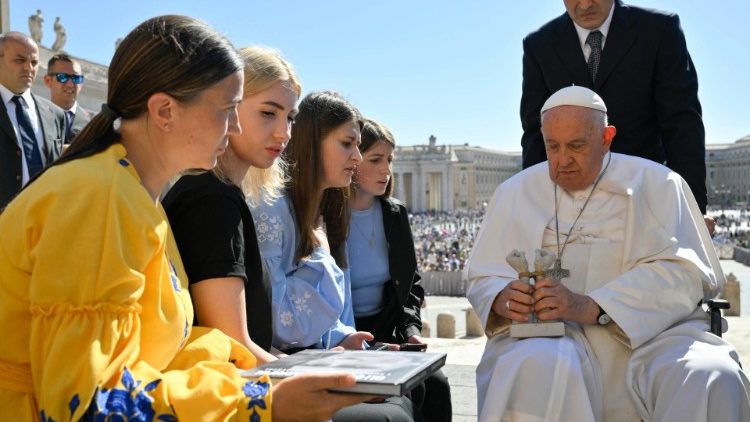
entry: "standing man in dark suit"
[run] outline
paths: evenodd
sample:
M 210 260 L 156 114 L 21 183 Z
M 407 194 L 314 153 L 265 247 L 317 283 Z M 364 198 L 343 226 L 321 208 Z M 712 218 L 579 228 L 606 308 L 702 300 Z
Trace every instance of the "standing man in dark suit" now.
M 566 12 L 530 34 L 523 40 L 523 81 L 520 113 L 524 132 L 522 141 L 524 169 L 547 159 L 540 129 L 540 108 L 550 95 L 561 88 L 572 85 L 588 87 L 600 95 L 607 105 L 610 123 L 618 128 L 617 139 L 612 144 L 612 151 L 643 157 L 666 165 L 681 175 L 688 183 L 702 212 L 706 213 L 707 195 L 705 180 L 705 134 L 697 92 L 699 83 L 677 15 L 622 4 L 620 0 L 564 0 Z
M 47 100 L 32 94 L 30 90 L 38 68 L 39 55 L 36 43 L 27 35 L 17 32 L 8 32 L 0 36 L 0 95 L 2 99 L 0 103 L 0 209 L 4 208 L 26 183 L 60 155 L 64 137 L 65 123 L 63 111 Z
M 83 88 L 84 80 L 80 64 L 65 53 L 60 53 L 51 57 L 48 62 L 47 73 L 44 77 L 45 84 L 50 90 L 50 98 L 53 103 L 64 110 L 66 121 L 66 128 L 65 143 L 68 144 L 83 128 L 92 119 L 92 114 L 77 103 L 77 97 Z

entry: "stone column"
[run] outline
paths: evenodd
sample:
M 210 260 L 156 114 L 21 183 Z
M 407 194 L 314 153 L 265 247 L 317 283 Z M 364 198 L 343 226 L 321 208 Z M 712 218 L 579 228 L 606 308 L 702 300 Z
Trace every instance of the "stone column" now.
M 438 315 L 437 320 L 437 337 L 442 338 L 455 338 L 456 327 L 456 323 L 454 314 L 450 312 L 443 312 Z
M 9 4 L 9 0 L 0 0 L 0 33 L 5 33 L 10 31 L 10 19 Z
M 421 337 L 428 338 L 429 338 L 431 333 L 429 321 L 423 320 L 422 321 Z
M 404 179 L 402 175 L 398 173 L 393 173 L 392 180 L 391 178 L 393 185 L 393 195 L 397 198 L 403 198 L 404 196 L 404 191 L 402 187 L 403 183 L 404 182 L 400 179 Z M 403 200 L 406 201 L 406 199 Z
M 442 211 L 449 211 L 453 209 L 451 202 L 452 198 L 449 191 L 449 185 L 452 185 L 452 182 L 449 182 L 449 164 L 446 164 L 441 174 L 441 193 Z
M 726 277 L 726 281 L 722 295 L 722 297 L 730 303 L 730 308 L 723 311 L 723 316 L 740 316 L 741 312 L 740 293 L 740 284 L 736 277 L 733 273 L 729 273 Z
M 472 337 L 476 337 L 483 336 L 484 332 L 481 321 L 473 308 L 471 307 L 466 309 L 466 335 Z

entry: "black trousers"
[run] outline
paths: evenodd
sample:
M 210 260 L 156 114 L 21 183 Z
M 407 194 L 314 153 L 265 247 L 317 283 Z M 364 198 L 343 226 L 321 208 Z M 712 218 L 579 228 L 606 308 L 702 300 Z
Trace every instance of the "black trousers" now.
M 411 400 L 404 396 L 388 397 L 385 402 L 379 403 L 363 403 L 342 409 L 335 413 L 332 419 L 335 422 L 411 422 L 415 420 L 413 417 L 413 406 Z

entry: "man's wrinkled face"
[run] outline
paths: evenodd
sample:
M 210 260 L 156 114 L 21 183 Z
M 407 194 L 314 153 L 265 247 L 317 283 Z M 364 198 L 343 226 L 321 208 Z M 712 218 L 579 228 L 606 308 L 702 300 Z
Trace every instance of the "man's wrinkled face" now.
M 605 117 L 603 112 L 579 106 L 559 106 L 546 111 L 542 116 L 542 130 L 547 158 L 550 178 L 561 187 L 567 191 L 576 191 L 584 189 L 592 185 L 601 170 L 603 157 L 608 151 L 615 134 L 615 128 L 611 126 L 605 126 Z

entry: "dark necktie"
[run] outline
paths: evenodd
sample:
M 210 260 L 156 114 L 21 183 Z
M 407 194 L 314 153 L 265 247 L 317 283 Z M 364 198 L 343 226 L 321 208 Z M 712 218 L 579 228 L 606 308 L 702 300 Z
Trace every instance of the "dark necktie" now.
M 26 101 L 20 96 L 15 96 L 11 99 L 15 104 L 16 114 L 16 118 L 26 161 L 30 180 L 43 168 L 42 157 L 34 132 L 29 115 L 25 107 Z
M 603 35 L 600 31 L 596 30 L 589 33 L 587 37 L 586 42 L 591 48 L 591 52 L 587 63 L 589 72 L 593 81 L 596 81 L 596 78 L 599 67 L 601 57 L 602 45 L 602 41 Z
M 75 115 L 72 111 L 68 110 L 65 112 L 66 120 L 65 118 L 66 128 L 66 133 L 65 138 L 67 142 L 70 142 L 72 125 Z

